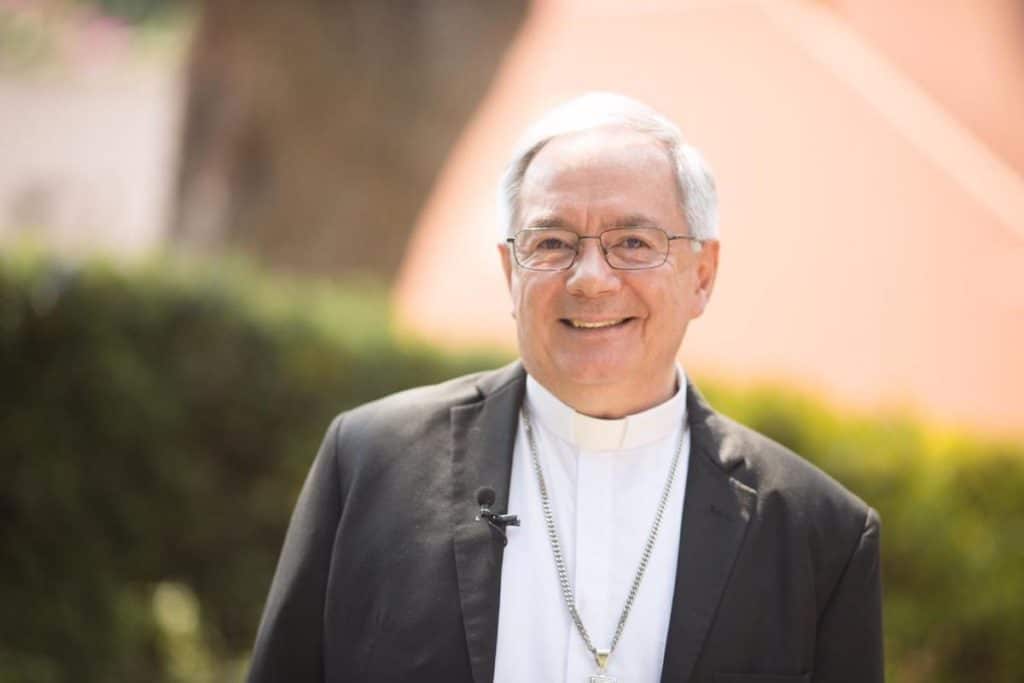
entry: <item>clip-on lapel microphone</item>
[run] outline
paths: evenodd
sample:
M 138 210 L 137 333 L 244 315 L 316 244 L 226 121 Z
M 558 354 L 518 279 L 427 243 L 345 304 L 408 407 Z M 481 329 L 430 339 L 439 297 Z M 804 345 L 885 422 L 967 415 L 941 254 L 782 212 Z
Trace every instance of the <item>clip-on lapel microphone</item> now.
M 507 544 L 508 539 L 506 532 L 506 526 L 520 526 L 520 521 L 517 515 L 495 513 L 489 509 L 494 503 L 497 497 L 494 489 L 487 487 L 481 487 L 476 491 L 476 496 L 480 509 L 475 519 L 476 521 L 485 520 L 491 528 L 497 531 L 501 535 L 503 546 Z

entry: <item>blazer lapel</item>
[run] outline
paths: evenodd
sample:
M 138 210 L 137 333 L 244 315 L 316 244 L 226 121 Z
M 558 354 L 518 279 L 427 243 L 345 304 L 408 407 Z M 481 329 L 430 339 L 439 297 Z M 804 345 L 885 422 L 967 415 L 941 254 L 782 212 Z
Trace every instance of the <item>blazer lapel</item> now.
M 479 509 L 475 493 L 479 487 L 489 487 L 495 490 L 496 498 L 492 510 L 506 513 L 513 452 L 519 412 L 525 389 L 525 373 L 518 362 L 483 378 L 478 386 L 482 396 L 481 400 L 451 408 L 453 480 L 451 505 L 454 529 L 454 550 L 461 606 L 471 667 L 475 683 L 490 683 L 494 674 L 500 588 L 500 572 L 503 550 L 501 539 L 485 522 L 474 520 Z
M 756 491 L 730 476 L 729 471 L 743 462 L 741 456 L 728 436 L 728 426 L 710 409 L 694 386 L 689 384 L 687 406 L 691 434 L 691 445 L 676 580 L 662 673 L 662 683 L 688 681 L 697 661 L 745 535 L 756 500 Z

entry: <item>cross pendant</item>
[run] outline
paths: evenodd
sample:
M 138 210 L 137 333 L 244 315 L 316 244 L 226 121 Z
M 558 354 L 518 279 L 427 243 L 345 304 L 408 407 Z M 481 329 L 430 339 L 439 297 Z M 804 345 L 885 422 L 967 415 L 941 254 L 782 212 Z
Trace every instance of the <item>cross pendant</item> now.
M 613 677 L 609 676 L 604 673 L 610 653 L 609 649 L 598 649 L 594 651 L 595 661 L 599 669 L 599 673 L 588 677 L 588 683 L 617 683 L 617 679 Z

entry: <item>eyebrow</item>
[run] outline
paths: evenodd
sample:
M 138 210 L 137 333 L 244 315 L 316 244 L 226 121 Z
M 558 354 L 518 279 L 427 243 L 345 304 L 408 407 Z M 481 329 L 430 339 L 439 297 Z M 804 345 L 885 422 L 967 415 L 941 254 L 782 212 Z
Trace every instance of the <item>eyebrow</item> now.
M 550 228 L 571 229 L 573 225 L 569 222 L 556 215 L 543 215 L 533 219 L 525 226 L 528 228 Z
M 640 213 L 631 213 L 617 218 L 608 223 L 603 227 L 610 228 L 635 227 L 660 227 L 658 222 Z M 574 229 L 572 223 L 556 215 L 543 215 L 533 219 L 525 226 L 528 228 L 545 228 Z
M 658 227 L 659 223 L 642 214 L 634 213 L 620 217 L 609 223 L 607 227 Z

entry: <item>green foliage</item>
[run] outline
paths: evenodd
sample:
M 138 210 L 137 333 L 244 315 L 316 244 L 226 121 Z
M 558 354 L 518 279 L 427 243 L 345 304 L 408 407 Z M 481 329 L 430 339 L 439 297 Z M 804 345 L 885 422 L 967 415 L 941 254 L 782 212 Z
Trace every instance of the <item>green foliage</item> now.
M 365 284 L 342 287 L 275 279 L 238 265 L 187 267 L 165 262 L 127 269 L 94 264 L 76 268 L 41 258 L 0 257 L 0 579 L 0 680 L 33 683 L 118 680 L 187 683 L 239 680 L 295 497 L 327 423 L 337 411 L 403 388 L 499 364 L 500 357 L 456 358 L 401 344 L 389 333 L 385 291 Z M 906 418 L 843 418 L 806 396 L 778 390 L 741 391 L 701 382 L 715 406 L 806 455 L 879 509 L 882 515 L 889 681 L 897 683 L 1018 680 L 1024 657 L 1017 643 L 1024 626 L 1024 445 L 945 435 Z
M 427 350 L 401 348 L 387 333 L 385 292 L 364 287 L 344 292 L 265 279 L 237 266 L 219 270 L 156 265 L 125 271 L 99 265 L 75 268 L 38 260 L 18 261 L 0 261 L 0 430 L 0 575 L 4 589 L 0 626 L 0 681 L 174 681 L 170 639 L 156 616 L 154 599 L 168 582 L 187 587 L 201 604 L 200 640 L 212 658 L 226 660 L 244 654 L 251 644 L 292 504 L 329 420 L 340 410 L 411 385 L 432 382 L 494 364 L 494 359 L 453 360 Z M 208 680 L 224 680 L 215 669 Z
M 170 12 L 184 5 L 191 4 L 188 0 L 79 0 L 82 4 L 93 5 L 109 16 L 133 23 L 139 23 Z

